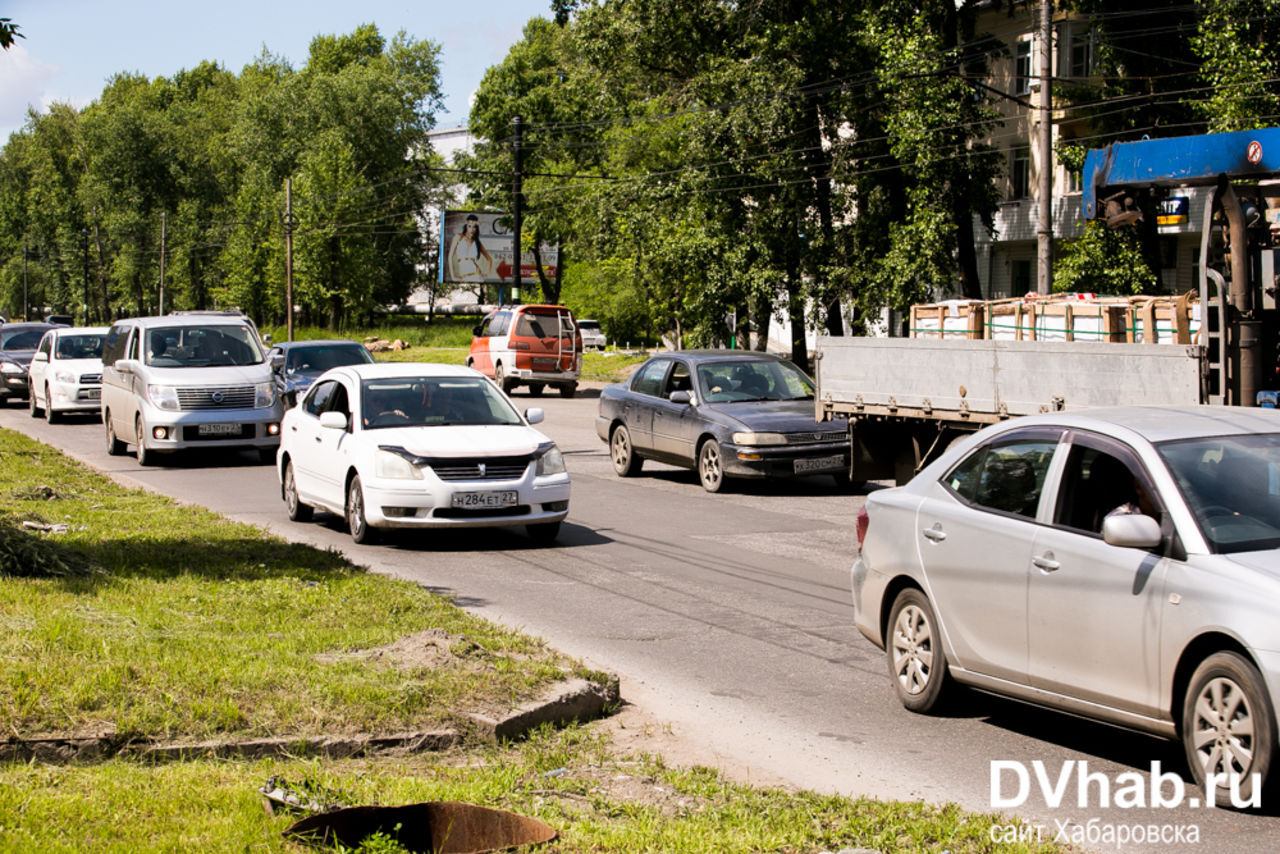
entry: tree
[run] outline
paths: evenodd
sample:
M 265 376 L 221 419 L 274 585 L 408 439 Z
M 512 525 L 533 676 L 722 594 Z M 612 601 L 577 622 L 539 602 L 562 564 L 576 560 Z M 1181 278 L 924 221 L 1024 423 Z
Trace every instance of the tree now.
M 25 35 L 19 32 L 19 26 L 12 23 L 11 19 L 7 17 L 0 17 L 0 48 L 7 50 L 13 45 L 15 38 L 25 38 Z

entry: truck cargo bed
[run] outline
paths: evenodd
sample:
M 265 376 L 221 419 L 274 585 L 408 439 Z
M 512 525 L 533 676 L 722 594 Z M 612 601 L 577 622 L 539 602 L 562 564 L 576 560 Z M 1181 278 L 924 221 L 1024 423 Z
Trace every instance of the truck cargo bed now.
M 839 415 L 897 416 L 979 424 L 994 422 L 1008 417 L 1048 411 L 1112 405 L 1153 404 L 1195 404 L 1201 402 L 1201 347 L 1196 345 L 996 340 L 940 340 L 893 338 L 821 337 L 818 342 L 816 405 L 819 417 Z

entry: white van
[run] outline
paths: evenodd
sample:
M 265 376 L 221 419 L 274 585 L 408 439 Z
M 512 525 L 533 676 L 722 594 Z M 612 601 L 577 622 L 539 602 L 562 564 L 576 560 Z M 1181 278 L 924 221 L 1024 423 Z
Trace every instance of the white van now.
M 262 462 L 273 463 L 278 449 L 282 406 L 275 389 L 274 376 L 258 333 L 250 320 L 237 312 L 211 312 L 120 320 L 109 329 L 103 347 L 102 412 L 108 454 L 124 454 L 128 444 L 135 444 L 139 465 L 155 465 L 157 454 L 192 448 L 248 447 L 256 449 Z

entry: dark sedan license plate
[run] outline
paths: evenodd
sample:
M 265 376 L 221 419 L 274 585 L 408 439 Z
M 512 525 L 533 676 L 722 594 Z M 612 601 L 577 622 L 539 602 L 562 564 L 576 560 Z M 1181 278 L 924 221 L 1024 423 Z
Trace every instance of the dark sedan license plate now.
M 500 491 L 498 492 L 471 492 L 457 493 L 452 496 L 452 507 L 464 509 L 489 509 L 515 506 L 517 502 L 517 491 Z
M 241 428 L 239 424 L 214 423 L 212 424 L 200 424 L 197 428 L 197 434 L 200 436 L 239 436 L 241 432 Z
M 794 470 L 796 474 L 818 471 L 824 471 L 844 466 L 844 458 L 839 455 L 825 457 L 804 459 L 795 459 L 794 464 Z

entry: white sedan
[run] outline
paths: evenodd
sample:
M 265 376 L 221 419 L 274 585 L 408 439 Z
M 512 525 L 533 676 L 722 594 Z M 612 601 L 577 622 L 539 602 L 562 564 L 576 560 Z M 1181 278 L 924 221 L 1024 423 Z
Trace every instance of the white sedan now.
M 386 363 L 343 366 L 321 374 L 298 405 L 285 413 L 276 468 L 290 520 L 307 521 L 316 507 L 344 516 L 356 543 L 370 542 L 382 528 L 464 528 L 524 525 L 535 542 L 552 542 L 569 510 L 570 481 L 561 453 L 554 443 L 530 425 L 542 421 L 542 409 L 530 409 L 522 416 L 495 384 L 476 371 L 460 366 L 419 363 Z
M 28 400 L 32 417 L 38 417 L 42 410 L 48 423 L 54 423 L 63 412 L 99 412 L 103 366 L 102 349 L 108 327 L 56 327 L 43 334 L 28 370 Z

